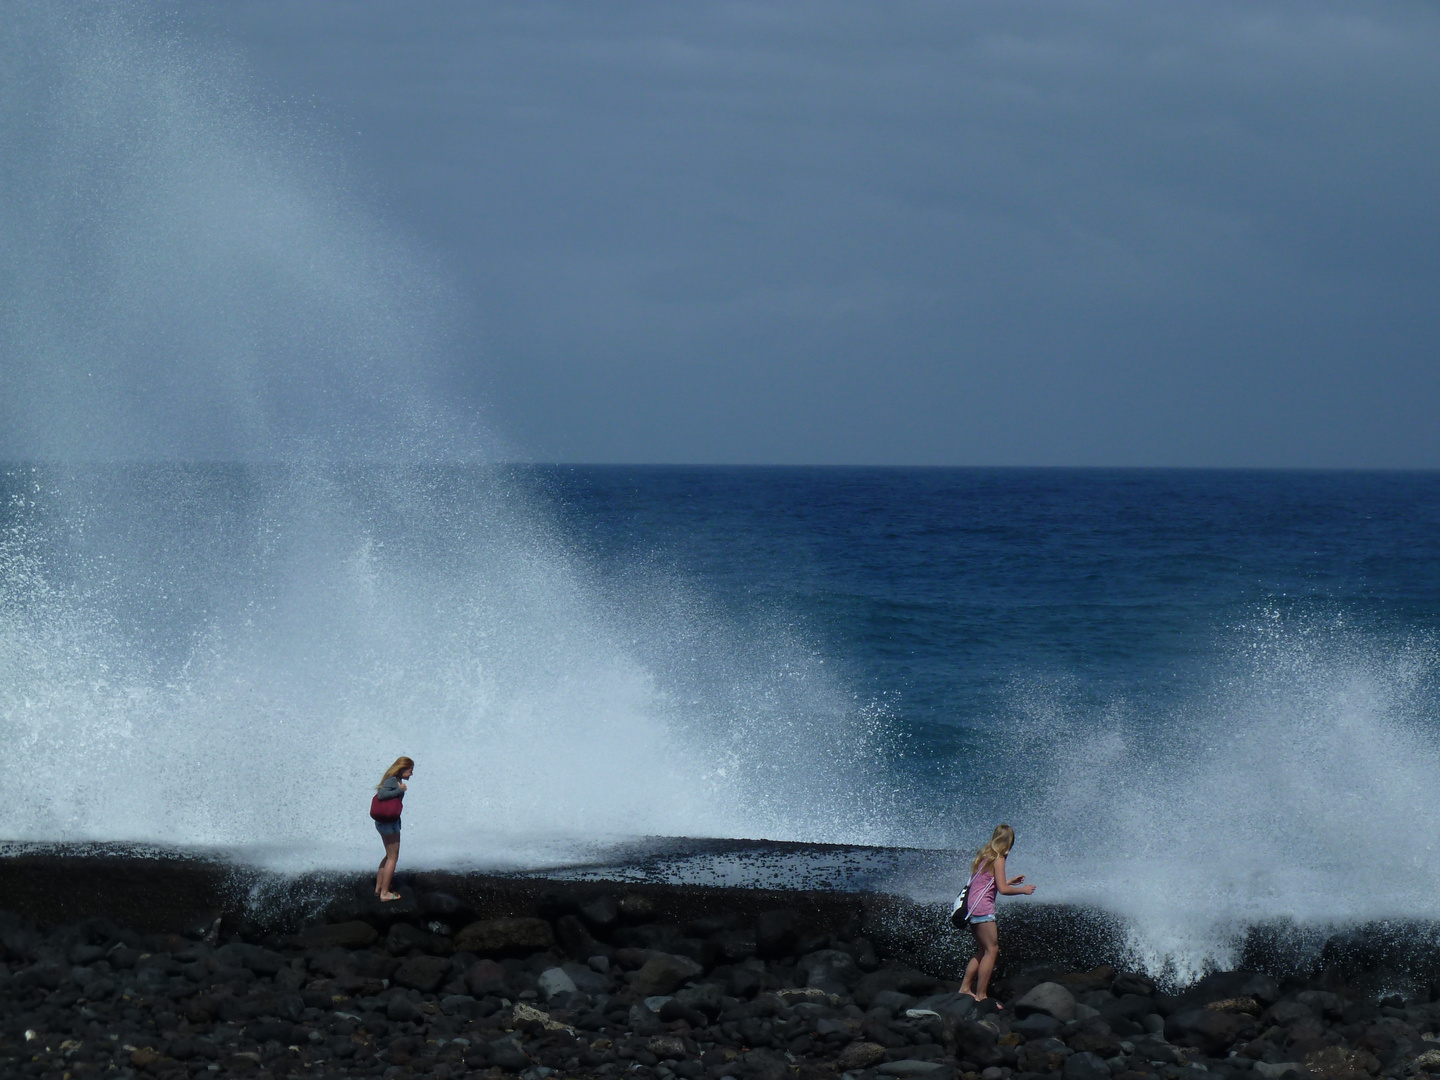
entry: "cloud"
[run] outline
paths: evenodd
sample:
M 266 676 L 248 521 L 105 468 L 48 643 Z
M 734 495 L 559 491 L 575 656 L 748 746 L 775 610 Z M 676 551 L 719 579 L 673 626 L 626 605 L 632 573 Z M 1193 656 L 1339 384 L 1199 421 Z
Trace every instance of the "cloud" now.
M 186 10 L 186 32 L 201 42 L 227 41 L 253 69 L 256 95 L 289 101 L 365 174 L 378 215 L 436 253 L 470 307 L 469 343 L 447 358 L 450 394 L 484 401 L 533 455 L 571 460 L 1438 466 L 1440 213 L 1432 194 L 1440 160 L 1440 14 L 1417 4 L 877 3 L 365 3 L 345 6 L 269 1 Z

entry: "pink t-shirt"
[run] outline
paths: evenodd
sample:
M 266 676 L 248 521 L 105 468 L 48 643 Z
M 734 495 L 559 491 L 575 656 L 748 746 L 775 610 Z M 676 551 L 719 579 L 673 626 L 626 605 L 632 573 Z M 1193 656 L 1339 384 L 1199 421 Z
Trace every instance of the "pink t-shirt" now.
M 997 891 L 996 881 L 993 875 L 993 864 L 986 864 L 972 877 L 970 884 L 969 917 L 982 916 L 994 914 Z

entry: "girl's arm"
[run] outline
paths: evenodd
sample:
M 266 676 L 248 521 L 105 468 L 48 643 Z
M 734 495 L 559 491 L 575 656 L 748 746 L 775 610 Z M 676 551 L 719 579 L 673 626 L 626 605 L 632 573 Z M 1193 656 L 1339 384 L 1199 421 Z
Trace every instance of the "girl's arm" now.
M 996 883 L 998 892 L 1003 895 L 1026 895 L 1033 894 L 1035 890 L 1035 885 L 1022 885 L 1023 876 L 1012 880 L 1007 880 L 1005 876 L 1005 857 L 1001 856 L 995 860 L 992 870 Z

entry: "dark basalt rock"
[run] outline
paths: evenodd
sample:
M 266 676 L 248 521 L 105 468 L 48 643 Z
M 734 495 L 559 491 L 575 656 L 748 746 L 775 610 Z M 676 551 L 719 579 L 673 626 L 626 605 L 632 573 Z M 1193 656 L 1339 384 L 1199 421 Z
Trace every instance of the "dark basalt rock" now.
M 795 911 L 782 909 L 764 912 L 756 921 L 755 937 L 758 956 L 766 958 L 782 957 L 791 953 L 798 941 L 799 917 Z
M 92 913 L 71 924 L 34 923 L 0 911 L 0 1076 L 82 1079 L 176 1077 L 216 1076 L 437 1077 L 472 1080 L 550 1068 L 553 1076 L 637 1080 L 824 1080 L 852 1070 L 863 1080 L 922 1076 L 943 1080 L 1191 1080 L 1204 1068 L 1213 1080 L 1279 1080 L 1292 1069 L 1310 1080 L 1427 1080 L 1440 1069 L 1440 1010 L 1424 980 L 1385 984 L 1374 971 L 1219 972 L 1163 995 L 1146 976 L 1089 961 L 1071 970 L 1054 958 L 1003 967 L 991 988 L 1006 1008 L 958 994 L 958 965 L 929 967 L 924 952 L 906 952 L 870 905 L 864 920 L 837 904 L 832 920 L 818 907 L 718 892 L 732 906 L 706 911 L 699 892 L 632 892 L 619 902 L 582 885 L 523 885 L 533 901 L 499 903 L 445 879 L 401 886 L 418 899 L 414 909 L 374 914 L 362 896 L 330 910 L 335 921 L 304 927 L 224 914 L 135 930 Z M 1414 945 L 1411 972 L 1430 963 Z M 1379 997 L 1376 986 L 1412 988 Z M 1346 962 L 1364 953 L 1352 940 Z
M 446 959 L 435 956 L 420 956 L 404 961 L 394 973 L 394 982 L 399 986 L 414 989 L 425 994 L 433 994 L 450 974 L 449 964 Z
M 479 920 L 468 925 L 455 936 L 454 947 L 459 950 L 472 952 L 478 955 L 522 955 L 539 950 L 549 949 L 555 942 L 554 932 L 549 922 L 538 918 L 520 917 Z

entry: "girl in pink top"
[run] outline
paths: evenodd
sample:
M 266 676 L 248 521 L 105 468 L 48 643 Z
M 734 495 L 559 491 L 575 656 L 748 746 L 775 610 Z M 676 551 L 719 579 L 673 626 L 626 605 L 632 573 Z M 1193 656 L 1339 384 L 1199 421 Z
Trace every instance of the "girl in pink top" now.
M 998 935 L 995 917 L 995 901 L 997 893 L 1007 895 L 1027 895 L 1035 893 L 1035 886 L 1023 884 L 1024 875 L 1006 879 L 1005 874 L 1005 859 L 1014 844 L 1014 830 L 1006 823 L 996 827 L 989 842 L 979 850 L 973 862 L 966 908 L 966 920 L 976 941 L 976 953 L 968 963 L 959 993 L 975 997 L 979 1001 L 987 1000 L 989 983 L 998 955 Z

